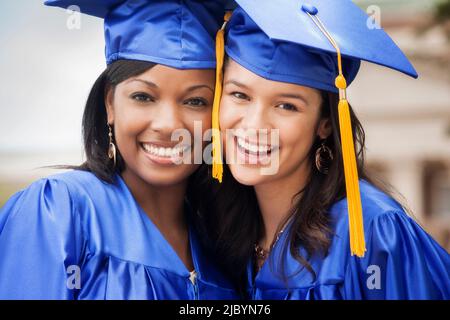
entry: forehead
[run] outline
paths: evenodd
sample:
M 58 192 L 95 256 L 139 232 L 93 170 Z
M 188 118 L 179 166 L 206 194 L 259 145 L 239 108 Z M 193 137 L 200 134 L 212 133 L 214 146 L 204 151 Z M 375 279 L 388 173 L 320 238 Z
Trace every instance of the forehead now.
M 214 81 L 215 77 L 215 69 L 179 69 L 167 66 L 160 64 L 158 64 L 153 67 L 145 71 L 145 72 L 130 79 L 140 79 L 163 85 L 169 85 L 177 83 L 183 84 L 189 86 L 198 84 L 207 83 Z
M 226 84 L 231 81 L 239 83 L 246 86 L 249 90 L 257 92 L 263 92 L 267 94 L 274 94 L 295 93 L 310 96 L 320 96 L 320 92 L 319 90 L 295 84 L 270 80 L 262 77 L 245 68 L 231 58 L 229 58 L 225 67 L 224 82 Z

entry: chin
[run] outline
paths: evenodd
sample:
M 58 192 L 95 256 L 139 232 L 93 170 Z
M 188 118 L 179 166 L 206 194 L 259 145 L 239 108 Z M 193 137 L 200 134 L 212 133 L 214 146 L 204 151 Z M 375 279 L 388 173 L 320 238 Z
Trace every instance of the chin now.
M 162 169 L 164 170 L 159 170 L 155 168 L 150 169 L 148 168 L 142 168 L 139 170 L 139 174 L 145 182 L 151 185 L 164 187 L 173 186 L 185 182 L 194 171 L 190 168 L 185 168 L 181 167 L 167 168 Z
M 254 186 L 268 182 L 272 180 L 274 176 L 268 175 L 261 175 L 261 167 L 250 167 L 242 165 L 236 164 L 234 165 L 229 165 L 230 170 L 234 178 L 241 184 L 248 186 Z

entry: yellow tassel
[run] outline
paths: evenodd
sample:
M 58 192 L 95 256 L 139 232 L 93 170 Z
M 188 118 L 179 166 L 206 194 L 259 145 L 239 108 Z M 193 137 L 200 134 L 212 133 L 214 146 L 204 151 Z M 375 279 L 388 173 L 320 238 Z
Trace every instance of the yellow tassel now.
M 345 176 L 349 221 L 349 226 L 350 246 L 352 255 L 363 257 L 366 250 L 365 243 L 361 200 L 359 186 L 359 182 L 353 138 L 349 106 L 346 99 L 340 99 L 338 107 L 341 140 Z
M 223 166 L 221 144 L 220 126 L 219 121 L 220 102 L 222 94 L 223 70 L 224 56 L 225 54 L 224 49 L 225 45 L 224 42 L 224 33 L 225 25 L 231 16 L 231 12 L 227 12 L 224 18 L 225 22 L 221 29 L 217 32 L 216 39 L 216 77 L 215 92 L 212 113 L 212 167 L 213 165 L 212 172 L 213 178 L 217 179 L 221 184 L 223 173 Z
M 363 258 L 366 250 L 364 231 L 361 199 L 359 187 L 359 182 L 355 150 L 354 146 L 349 106 L 346 95 L 347 83 L 343 73 L 341 52 L 339 46 L 320 19 L 317 14 L 313 15 L 307 13 L 308 15 L 336 50 L 338 67 L 338 75 L 335 81 L 335 85 L 339 90 L 339 102 L 338 109 L 343 160 L 348 207 L 350 244 L 351 254 Z

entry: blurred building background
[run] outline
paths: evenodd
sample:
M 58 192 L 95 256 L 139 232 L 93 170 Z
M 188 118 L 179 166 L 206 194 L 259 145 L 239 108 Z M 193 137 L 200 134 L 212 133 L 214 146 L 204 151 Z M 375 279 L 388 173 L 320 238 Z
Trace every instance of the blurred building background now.
M 361 72 L 351 87 L 349 99 L 360 118 L 366 131 L 367 145 L 367 161 L 371 170 L 393 186 L 399 193 L 398 198 L 408 206 L 414 216 L 446 249 L 450 251 L 450 1 L 411 0 L 383 1 L 359 1 L 360 6 L 370 14 L 374 5 L 380 9 L 381 25 L 393 38 L 411 60 L 419 74 L 419 79 L 415 80 L 393 71 L 369 64 L 363 64 Z
M 374 16 L 413 62 L 420 76 L 418 81 L 384 68 L 364 63 L 359 76 L 349 89 L 349 99 L 361 120 L 366 131 L 367 145 L 367 163 L 372 171 L 392 185 L 398 192 L 398 196 L 410 209 L 417 221 L 446 248 L 450 251 L 450 0 L 355 0 L 369 15 Z M 58 171 L 41 167 L 62 164 L 80 164 L 83 159 L 81 140 L 81 120 L 84 104 L 92 84 L 105 67 L 103 31 L 102 21 L 91 17 L 80 16 L 80 29 L 67 28 L 67 22 L 72 13 L 43 6 L 41 0 L 0 1 L 0 75 L 0 151 L 0 207 L 14 193 L 38 178 Z

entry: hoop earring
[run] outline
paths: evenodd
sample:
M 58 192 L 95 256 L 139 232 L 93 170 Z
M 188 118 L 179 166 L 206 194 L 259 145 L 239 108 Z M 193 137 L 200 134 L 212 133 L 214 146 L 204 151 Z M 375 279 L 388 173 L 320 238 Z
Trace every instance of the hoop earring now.
M 116 147 L 113 141 L 113 135 L 111 126 L 108 123 L 109 134 L 108 132 L 109 140 L 108 157 L 113 160 L 113 164 L 115 168 L 116 165 Z
M 315 160 L 315 164 L 318 171 L 323 174 L 326 175 L 328 174 L 330 165 L 333 160 L 333 155 L 332 151 L 329 147 L 325 145 L 325 141 L 326 140 L 322 141 L 321 145 L 316 151 Z

